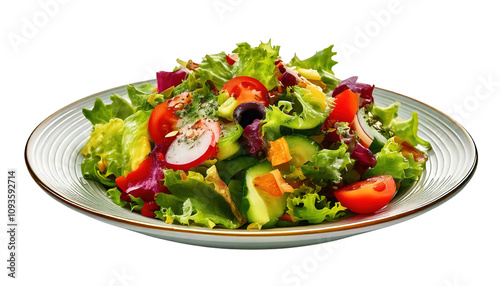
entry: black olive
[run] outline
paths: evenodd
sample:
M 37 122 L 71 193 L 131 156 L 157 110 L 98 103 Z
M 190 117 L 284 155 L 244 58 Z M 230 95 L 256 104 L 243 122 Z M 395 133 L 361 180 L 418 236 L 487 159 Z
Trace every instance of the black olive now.
M 266 110 L 264 106 L 256 102 L 244 102 L 237 106 L 233 113 L 233 118 L 244 128 L 250 124 L 256 119 L 264 120 L 266 114 Z

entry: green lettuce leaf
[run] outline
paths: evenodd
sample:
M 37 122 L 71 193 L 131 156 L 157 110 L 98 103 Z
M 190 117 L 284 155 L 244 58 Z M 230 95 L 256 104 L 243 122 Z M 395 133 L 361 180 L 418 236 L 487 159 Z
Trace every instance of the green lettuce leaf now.
M 104 185 L 110 187 L 116 187 L 115 177 L 109 175 L 113 174 L 110 172 L 106 174 L 102 173 L 99 168 L 99 163 L 101 160 L 100 156 L 95 155 L 95 152 L 91 152 L 86 154 L 81 165 L 81 171 L 84 178 L 88 180 L 91 180 L 102 183 Z
M 261 42 L 258 47 L 265 50 L 266 51 L 268 56 L 272 58 L 277 58 L 279 55 L 280 46 L 274 46 L 271 44 L 271 40 L 269 40 L 268 43 L 265 43 Z
M 232 66 L 227 63 L 225 52 L 205 56 L 195 72 L 202 87 L 209 81 L 220 91 L 225 83 L 236 76 L 247 76 L 252 77 L 260 81 L 269 90 L 275 87 L 278 83 L 276 76 L 275 77 L 276 69 L 274 62 L 278 59 L 279 46 L 272 46 L 270 42 L 262 43 L 256 47 L 252 47 L 247 43 L 243 43 L 237 44 L 237 48 L 232 52 L 238 54 L 239 60 Z
M 107 105 L 104 104 L 103 101 L 99 98 L 96 99 L 92 110 L 85 109 L 81 110 L 84 115 L 93 125 L 98 124 L 104 124 L 110 121 L 111 119 L 116 118 L 124 119 L 134 113 L 134 109 L 130 103 L 126 101 L 123 97 L 116 95 L 111 95 L 110 100 L 111 98 L 112 103 Z
M 137 198 L 131 195 L 129 195 L 131 200 L 129 203 L 129 207 L 131 211 L 139 212 L 140 213 L 145 202 L 140 198 L 138 196 Z
M 202 210 L 196 208 L 193 204 L 192 200 L 188 198 L 184 201 L 172 195 L 168 195 L 163 193 L 160 193 L 157 199 L 157 205 L 159 200 L 162 204 L 159 211 L 155 211 L 156 218 L 162 219 L 168 223 L 172 223 L 175 221 L 181 224 L 188 225 L 198 225 L 210 228 L 216 227 L 216 223 L 212 221 L 210 215 L 206 215 Z
M 229 184 L 230 180 L 238 173 L 249 168 L 257 163 L 258 159 L 254 157 L 250 156 L 240 156 L 233 159 L 219 161 L 215 164 L 219 174 L 220 178 L 227 184 Z
M 150 112 L 138 111 L 124 120 L 122 141 L 121 143 L 123 158 L 123 175 L 127 175 L 131 171 L 136 169 L 143 160 L 147 157 L 151 150 L 150 138 L 148 130 L 148 123 Z
M 427 149 L 429 149 L 431 146 L 429 142 L 423 139 L 418 136 L 418 114 L 414 111 L 411 118 L 407 120 L 403 120 L 398 118 L 393 120 L 388 127 L 392 129 L 395 135 L 400 138 L 409 143 L 410 145 L 415 146 L 420 145 Z
M 160 104 L 164 102 L 167 97 L 165 96 L 161 93 L 154 93 L 148 95 L 147 101 L 153 108 Z M 168 89 L 170 90 L 168 91 L 173 91 L 173 87 L 172 87 Z
M 322 188 L 313 189 L 304 185 L 299 188 L 299 194 L 294 193 L 287 198 L 287 213 L 299 221 L 306 221 L 312 224 L 317 224 L 326 221 L 332 221 L 340 218 L 346 215 L 345 210 L 347 209 L 338 202 L 334 203 L 331 207 L 331 202 L 327 200 L 325 196 L 320 196 L 317 192 Z
M 287 114 L 278 107 L 273 105 L 267 110 L 265 120 L 262 121 L 262 132 L 268 141 L 273 141 L 283 136 L 281 131 L 283 126 L 284 127 L 294 130 L 307 130 L 314 129 L 322 125 L 326 119 L 328 115 L 322 108 L 313 102 L 306 100 L 307 96 L 311 93 L 307 89 L 296 86 L 290 94 L 295 104 L 289 101 L 284 102 L 290 102 L 290 104 L 285 104 L 278 101 L 278 105 L 284 106 L 291 105 L 297 106 L 296 111 L 292 110 L 291 114 Z
M 130 202 L 125 201 L 121 199 L 121 195 L 122 193 L 119 189 L 115 187 L 115 188 L 108 189 L 106 193 L 109 199 L 119 206 L 129 208 L 131 211 L 140 212 L 144 204 L 144 201 L 140 198 L 135 198 L 134 196 L 130 195 Z
M 350 157 L 350 153 L 347 152 L 348 146 L 344 143 L 336 150 L 324 149 L 315 154 L 312 158 L 311 161 L 301 166 L 302 171 L 305 176 L 309 178 L 313 178 L 315 183 L 322 186 L 332 183 L 338 184 L 342 181 L 344 173 L 351 167 L 354 162 Z
M 321 81 L 327 86 L 326 89 L 332 91 L 341 83 L 341 80 L 335 77 L 333 71 L 323 70 L 324 69 L 319 69 L 318 72 L 319 73 L 321 77 Z
M 179 171 L 174 171 L 166 168 L 165 173 L 164 184 L 172 194 L 170 195 L 165 194 L 157 195 L 156 203 L 162 208 L 161 211 L 162 219 L 166 219 L 169 217 L 182 224 L 188 224 L 192 223 L 199 224 L 209 227 L 213 227 L 217 225 L 232 229 L 240 227 L 237 219 L 234 215 L 229 205 L 221 195 L 215 191 L 213 184 L 206 181 L 201 174 L 194 172 L 189 172 L 183 179 Z M 167 196 L 174 196 L 179 199 L 182 204 L 172 205 L 172 199 Z M 162 201 L 166 198 L 167 202 Z
M 194 72 L 190 71 L 189 71 L 187 79 L 183 80 L 180 84 L 174 87 L 170 96 L 173 97 L 183 92 L 187 91 L 192 92 L 196 90 L 201 87 L 198 82 L 198 81 Z
M 237 48 L 232 52 L 238 54 L 239 59 L 234 65 L 234 76 L 248 76 L 258 80 L 269 90 L 270 90 L 277 86 L 278 82 L 276 75 L 276 67 L 274 63 L 278 58 L 280 46 L 271 46 L 271 40 L 267 43 L 262 43 L 257 47 L 252 47 L 247 43 L 243 43 L 237 44 Z
M 154 108 L 148 101 L 149 96 L 152 94 L 155 87 L 154 85 L 147 83 L 139 86 L 129 85 L 131 84 L 127 85 L 127 92 L 133 106 L 138 110 L 142 110 L 146 111 L 151 110 Z
M 80 152 L 85 156 L 82 165 L 82 170 L 83 176 L 87 179 L 98 181 L 108 186 L 116 186 L 113 178 L 125 175 L 136 168 L 148 155 L 151 150 L 148 129 L 148 121 L 150 112 L 139 111 L 129 116 L 124 120 L 117 118 L 111 119 L 107 124 L 95 124 L 88 141 Z
M 123 159 L 121 143 L 123 134 L 124 120 L 115 117 L 105 124 L 96 124 L 86 144 L 82 149 L 81 152 L 85 157 L 83 164 L 82 171 L 84 170 L 84 176 L 86 175 L 93 179 L 98 179 L 98 181 L 102 181 L 99 175 L 93 174 L 92 170 L 96 171 L 100 170 L 104 177 L 108 178 L 110 175 L 121 176 L 123 173 Z M 102 172 L 103 168 L 106 171 Z
M 427 149 L 432 148 L 429 142 L 423 139 L 418 136 L 418 114 L 414 111 L 410 119 L 405 120 L 398 118 L 398 109 L 400 105 L 400 102 L 396 102 L 386 107 L 381 107 L 374 105 L 371 106 L 369 110 L 373 116 L 377 120 L 392 131 L 394 135 L 400 138 L 415 147 L 415 146 L 419 145 Z
M 239 210 L 240 208 L 243 197 L 243 181 L 241 180 L 231 180 L 227 185 L 230 191 L 231 197 L 238 208 Z
M 228 81 L 234 77 L 233 67 L 228 64 L 226 59 L 226 55 L 225 51 L 220 53 L 211 55 L 206 55 L 203 59 L 199 66 L 196 70 L 201 86 L 205 86 L 207 81 L 209 81 L 219 90 L 221 90 L 224 84 Z
M 108 189 L 107 192 L 106 192 L 109 199 L 119 206 L 123 207 L 129 204 L 128 203 L 127 201 L 121 200 L 121 196 L 122 192 L 115 187 L 115 188 Z
M 398 110 L 401 102 L 397 101 L 396 102 L 386 107 L 381 107 L 374 105 L 372 106 L 371 111 L 374 116 L 384 125 L 388 126 L 398 115 Z
M 375 155 L 377 159 L 376 165 L 365 172 L 362 179 L 380 175 L 390 175 L 397 181 L 405 181 L 401 183 L 410 183 L 416 181 L 421 174 L 425 166 L 425 162 L 416 162 L 411 154 L 408 159 L 404 157 L 400 151 L 403 147 L 395 141 L 394 137 L 387 141 L 382 150 Z
M 317 70 L 321 77 L 322 82 L 327 85 L 327 89 L 332 90 L 336 88 L 341 81 L 335 77 L 332 70 L 333 66 L 338 63 L 331 58 L 337 53 L 332 51 L 334 45 L 332 45 L 322 50 L 317 52 L 311 57 L 304 60 L 300 60 L 295 54 L 288 65 L 294 66 L 306 69 L 312 69 Z
M 300 60 L 295 54 L 288 65 L 293 66 L 300 67 L 306 69 L 314 69 L 316 70 L 321 69 L 328 70 L 332 70 L 333 66 L 338 63 L 331 58 L 337 53 L 332 51 L 334 45 L 332 45 L 322 50 L 317 52 L 312 56 L 304 60 Z

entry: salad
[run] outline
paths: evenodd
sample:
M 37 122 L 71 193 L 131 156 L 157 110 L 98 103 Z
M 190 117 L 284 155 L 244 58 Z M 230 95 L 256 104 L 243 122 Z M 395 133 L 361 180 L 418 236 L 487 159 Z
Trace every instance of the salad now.
M 418 115 L 414 112 L 410 119 L 398 118 L 399 101 L 387 106 L 377 106 L 372 95 L 375 86 L 357 82 L 357 76 L 339 80 L 332 71 L 334 65 L 332 45 L 306 59 L 295 56 L 287 63 L 279 55 L 280 47 L 269 42 L 253 47 L 247 43 L 240 43 L 232 52 L 207 55 L 199 62 L 177 60 L 179 66 L 172 71 L 158 71 L 156 84 L 127 85 L 128 100 L 119 95 L 112 95 L 108 104 L 97 98 L 92 109 L 84 109 L 83 114 L 93 125 L 89 140 L 81 151 L 84 157 L 81 167 L 83 178 L 99 182 L 106 187 L 108 197 L 116 204 L 148 217 L 160 219 L 170 224 L 195 225 L 209 227 L 256 229 L 314 224 L 341 219 L 349 215 L 381 211 L 393 198 L 396 193 L 408 188 L 417 180 L 425 167 L 430 144 L 418 136 Z

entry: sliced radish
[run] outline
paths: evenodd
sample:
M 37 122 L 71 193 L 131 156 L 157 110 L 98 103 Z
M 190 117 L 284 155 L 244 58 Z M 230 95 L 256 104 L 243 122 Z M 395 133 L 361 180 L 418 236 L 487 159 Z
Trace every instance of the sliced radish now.
M 182 128 L 176 138 L 169 147 L 165 156 L 166 166 L 171 169 L 178 170 L 187 170 L 197 166 L 216 155 L 217 148 L 217 144 L 220 134 L 220 127 L 218 122 L 207 118 L 203 118 L 191 126 Z
M 177 137 L 169 147 L 166 154 L 166 167 L 176 170 L 187 170 L 199 165 L 211 157 L 215 152 L 215 148 L 212 144 L 215 136 L 213 132 L 204 132 L 201 136 L 195 139 L 189 138 L 182 136 Z
M 220 134 L 221 130 L 220 125 L 218 122 L 211 119 L 204 119 L 203 121 L 206 126 L 208 130 L 214 133 L 214 141 L 212 145 L 216 144 L 218 141 L 220 137 Z
M 364 130 L 361 126 L 357 116 L 356 115 L 352 123 L 352 127 L 359 139 L 361 144 L 365 147 L 368 148 L 371 144 L 373 141 L 373 140 Z
M 365 108 L 361 108 L 357 113 L 352 123 L 352 127 L 356 134 L 359 138 L 362 145 L 367 148 L 370 146 L 375 136 L 379 141 L 384 143 L 387 142 L 387 139 L 375 129 L 369 125 L 363 117 L 364 109 Z
M 239 57 L 237 53 L 229 53 L 231 54 L 227 54 L 226 57 L 227 63 L 232 66 L 237 60 L 238 62 Z

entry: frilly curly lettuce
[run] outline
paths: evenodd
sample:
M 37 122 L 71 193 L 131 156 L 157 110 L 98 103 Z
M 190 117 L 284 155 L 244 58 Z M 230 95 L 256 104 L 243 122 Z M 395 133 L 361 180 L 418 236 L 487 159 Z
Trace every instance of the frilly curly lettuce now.
M 411 154 L 407 159 L 399 151 L 403 148 L 400 144 L 396 142 L 394 137 L 387 141 L 382 150 L 375 155 L 377 161 L 376 165 L 365 172 L 363 179 L 379 175 L 391 175 L 395 180 L 403 185 L 408 185 L 418 180 L 425 166 L 425 162 L 416 162 Z
M 247 76 L 252 77 L 258 80 L 269 90 L 275 87 L 278 83 L 275 76 L 276 68 L 274 63 L 277 59 L 279 50 L 279 46 L 272 46 L 270 42 L 262 43 L 256 47 L 252 47 L 247 43 L 243 43 L 237 44 L 237 48 L 232 52 L 238 54 L 239 59 L 233 65 L 229 65 L 226 59 L 226 53 L 222 52 L 217 54 L 206 55 L 201 62 L 195 72 L 198 76 L 200 82 L 203 86 L 209 81 L 220 91 L 225 83 L 234 77 L 241 76 Z
M 108 123 L 95 125 L 88 141 L 80 152 L 85 156 L 82 165 L 82 171 L 84 178 L 98 181 L 108 186 L 116 186 L 111 175 L 117 177 L 125 175 L 136 168 L 148 155 L 151 149 L 147 127 L 149 112 L 138 111 L 124 120 L 117 118 L 110 119 Z
M 324 149 L 320 151 L 313 156 L 311 161 L 301 166 L 302 171 L 305 176 L 312 179 L 316 184 L 324 186 L 329 183 L 333 183 L 337 184 L 341 182 L 343 178 L 343 175 L 354 162 L 350 157 L 350 153 L 347 152 L 348 146 L 344 143 L 336 150 Z
M 286 113 L 279 108 L 278 106 L 287 106 L 280 102 L 279 101 L 277 106 L 270 106 L 265 118 L 262 122 L 262 132 L 265 138 L 269 141 L 273 141 L 283 136 L 282 129 L 286 128 L 300 132 L 303 132 L 309 130 L 315 130 L 322 125 L 328 116 L 328 112 L 321 107 L 313 102 L 306 100 L 308 96 L 310 97 L 311 91 L 305 88 L 294 87 L 293 90 L 289 90 L 289 94 L 293 101 L 296 101 L 295 105 L 301 105 L 296 109 L 300 111 L 296 111 L 287 109 L 291 113 Z M 283 100 L 285 102 L 290 106 L 294 105 L 291 101 Z
M 386 107 L 381 107 L 374 105 L 371 107 L 371 111 L 375 118 L 379 120 L 383 125 L 388 127 L 389 129 L 393 131 L 394 135 L 409 143 L 411 145 L 415 147 L 419 145 L 426 149 L 430 149 L 431 147 L 430 143 L 423 139 L 418 136 L 418 114 L 415 112 L 413 112 L 411 118 L 406 120 L 398 118 L 398 109 L 400 105 L 398 101 Z
M 305 69 L 311 69 L 315 70 L 319 73 L 322 82 L 326 85 L 328 90 L 334 90 L 338 86 L 341 81 L 336 78 L 332 70 L 333 66 L 338 63 L 331 58 L 337 53 L 332 51 L 334 45 L 332 45 L 316 53 L 311 57 L 304 60 L 300 60 L 295 54 L 289 64 L 291 66 L 299 67 Z
M 110 100 L 111 98 L 112 103 L 107 105 L 106 106 L 100 98 L 96 99 L 92 110 L 86 109 L 81 110 L 83 114 L 93 125 L 98 124 L 105 124 L 114 118 L 118 118 L 123 120 L 135 112 L 135 108 L 122 97 L 117 95 L 111 95 Z
M 332 221 L 340 218 L 346 215 L 345 210 L 347 209 L 338 202 L 332 203 L 324 196 L 317 194 L 322 189 L 319 187 L 313 188 L 303 185 L 287 198 L 287 213 L 297 221 L 306 221 L 312 224 L 317 224 L 326 221 Z

